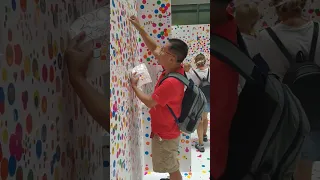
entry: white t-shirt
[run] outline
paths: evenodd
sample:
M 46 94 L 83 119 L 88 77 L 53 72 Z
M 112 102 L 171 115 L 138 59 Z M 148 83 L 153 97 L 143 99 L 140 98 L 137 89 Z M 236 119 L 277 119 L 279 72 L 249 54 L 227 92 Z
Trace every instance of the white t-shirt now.
M 258 50 L 257 44 L 258 42 L 256 37 L 254 36 L 242 33 L 241 34 L 243 39 L 245 44 L 246 44 L 247 49 L 250 56 L 252 58 L 259 53 L 259 48 Z M 240 94 L 245 84 L 246 81 L 240 74 L 239 79 L 238 94 Z
M 259 53 L 258 42 L 256 37 L 254 36 L 242 33 L 243 34 L 241 34 L 244 41 L 247 47 L 248 52 L 251 58 L 252 57 L 253 57 Z
M 302 51 L 306 57 L 308 56 L 310 51 L 312 38 L 313 34 L 314 25 L 312 21 L 311 21 L 300 27 L 291 27 L 280 23 L 271 28 L 294 58 L 298 52 L 298 51 Z M 282 79 L 290 66 L 289 62 L 269 35 L 266 30 L 262 30 L 259 35 L 259 51 L 261 55 L 268 64 L 270 68 L 271 72 L 275 73 Z M 319 48 L 320 37 L 318 40 L 315 56 L 315 63 L 320 64 L 320 46 Z
M 201 81 L 204 77 L 206 79 L 208 75 L 209 68 L 203 69 L 203 70 L 196 68 L 198 69 L 190 69 L 189 72 L 186 72 L 187 77 L 192 80 L 195 84 L 197 86 L 199 86 L 201 82 Z M 200 80 L 194 72 L 195 70 L 196 72 L 199 76 L 202 79 Z M 210 82 L 210 73 L 209 75 L 208 82 Z

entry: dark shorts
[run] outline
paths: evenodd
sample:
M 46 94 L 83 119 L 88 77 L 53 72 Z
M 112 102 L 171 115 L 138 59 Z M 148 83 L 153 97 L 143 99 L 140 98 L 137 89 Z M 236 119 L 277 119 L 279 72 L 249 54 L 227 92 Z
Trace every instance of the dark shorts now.
M 204 108 L 204 112 L 209 113 L 210 111 L 210 103 L 207 103 Z
M 320 131 L 316 131 L 318 132 L 311 132 L 307 138 L 306 139 L 302 148 L 302 152 L 301 157 L 303 160 L 318 161 L 320 161 Z

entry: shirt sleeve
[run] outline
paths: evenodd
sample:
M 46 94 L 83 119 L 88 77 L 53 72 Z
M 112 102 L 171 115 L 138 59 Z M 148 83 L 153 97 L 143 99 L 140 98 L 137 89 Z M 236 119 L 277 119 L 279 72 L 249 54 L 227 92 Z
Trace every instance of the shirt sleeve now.
M 173 78 L 169 78 L 165 80 L 164 80 L 160 86 L 156 88 L 153 94 L 152 95 L 152 99 L 156 101 L 159 105 L 164 106 L 170 102 L 170 100 L 174 99 L 178 96 L 181 96 L 184 92 L 184 84 L 178 80 Z

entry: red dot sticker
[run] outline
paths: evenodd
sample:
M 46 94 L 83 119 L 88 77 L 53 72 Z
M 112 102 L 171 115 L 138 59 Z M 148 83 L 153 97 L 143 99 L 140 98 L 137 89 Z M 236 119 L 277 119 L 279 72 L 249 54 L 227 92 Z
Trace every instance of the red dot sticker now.
M 26 119 L 26 129 L 29 135 L 32 131 L 32 117 L 29 113 Z
M 46 81 L 47 83 L 48 75 L 48 70 L 46 66 L 47 65 L 43 65 L 42 70 L 42 77 L 45 83 Z

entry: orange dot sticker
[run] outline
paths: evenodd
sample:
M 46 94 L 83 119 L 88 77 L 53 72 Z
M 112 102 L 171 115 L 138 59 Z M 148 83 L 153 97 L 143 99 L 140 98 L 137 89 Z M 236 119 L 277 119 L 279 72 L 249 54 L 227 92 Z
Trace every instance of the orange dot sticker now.
M 3 160 L 2 158 L 1 165 L 1 178 L 2 180 L 6 180 L 8 176 L 8 161 L 5 157 Z
M 44 95 L 42 98 L 41 108 L 42 106 L 42 112 L 45 113 L 46 113 L 47 109 L 47 99 Z
M 6 50 L 6 56 L 7 64 L 10 66 L 12 66 L 13 62 L 13 54 L 14 54 L 12 46 L 9 44 L 8 43 Z

